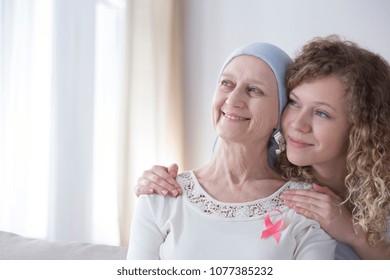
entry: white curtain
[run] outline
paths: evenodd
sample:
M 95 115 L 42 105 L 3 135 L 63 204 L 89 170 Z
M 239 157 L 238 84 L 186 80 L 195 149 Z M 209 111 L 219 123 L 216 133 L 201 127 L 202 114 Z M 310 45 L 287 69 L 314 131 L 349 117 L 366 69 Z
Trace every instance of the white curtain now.
M 182 0 L 130 0 L 127 10 L 127 40 L 126 67 L 125 72 L 127 81 L 123 98 L 121 146 L 123 150 L 120 166 L 120 205 L 121 244 L 126 246 L 128 242 L 131 219 L 131 214 L 134 204 L 134 197 L 132 188 L 143 170 L 150 168 L 154 164 L 168 164 L 175 162 L 182 166 L 183 158 L 184 126 L 182 81 L 181 40 L 179 27 L 181 26 L 181 11 Z
M 7 230 L 38 237 L 45 236 L 47 229 L 48 200 L 49 182 L 48 172 L 50 159 L 49 152 L 50 143 L 51 85 L 51 1 L 1 0 L 0 9 L 0 151 L 0 230 Z
M 118 163 L 119 113 L 123 67 L 124 49 L 125 1 L 93 0 L 69 0 L 65 1 L 41 0 L 1 0 L 1 45 L 0 146 L 0 230 L 10 231 L 27 236 L 59 241 L 81 241 L 111 244 L 119 244 L 117 173 Z
M 127 245 L 133 204 L 133 187 L 137 178 L 143 170 L 156 163 L 167 164 L 174 161 L 181 164 L 183 136 L 181 86 L 179 23 L 180 1 L 127 0 L 0 0 L 0 199 L 0 230 L 56 241 L 80 241 L 118 245 Z
M 53 71 L 52 134 L 50 187 L 48 240 L 65 241 L 67 240 L 114 244 L 119 244 L 119 235 L 117 203 L 117 175 L 116 171 L 118 159 L 118 129 L 121 89 L 118 85 L 122 84 L 123 38 L 125 1 L 73 0 L 57 0 L 53 12 L 55 21 L 53 33 L 55 34 L 53 43 L 54 49 Z

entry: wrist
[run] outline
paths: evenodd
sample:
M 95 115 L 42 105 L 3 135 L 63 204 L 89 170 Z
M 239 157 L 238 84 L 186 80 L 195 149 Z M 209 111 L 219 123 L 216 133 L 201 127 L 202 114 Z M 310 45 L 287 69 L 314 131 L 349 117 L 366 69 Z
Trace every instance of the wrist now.
M 359 250 L 368 246 L 367 236 L 365 232 L 359 227 L 361 226 L 357 226 L 357 227 L 354 232 L 354 233 L 349 236 L 350 237 L 346 243 L 350 245 L 355 251 L 359 251 Z

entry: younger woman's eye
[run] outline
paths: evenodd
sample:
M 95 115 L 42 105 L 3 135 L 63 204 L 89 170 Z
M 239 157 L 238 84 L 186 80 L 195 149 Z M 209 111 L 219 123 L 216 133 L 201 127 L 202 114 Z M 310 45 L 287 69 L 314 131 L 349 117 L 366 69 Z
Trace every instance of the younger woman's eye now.
M 330 118 L 329 114 L 325 113 L 327 112 L 320 111 L 316 111 L 316 113 L 315 114 L 321 118 Z
M 297 102 L 293 99 L 290 98 L 288 101 L 288 105 L 293 106 L 298 106 Z

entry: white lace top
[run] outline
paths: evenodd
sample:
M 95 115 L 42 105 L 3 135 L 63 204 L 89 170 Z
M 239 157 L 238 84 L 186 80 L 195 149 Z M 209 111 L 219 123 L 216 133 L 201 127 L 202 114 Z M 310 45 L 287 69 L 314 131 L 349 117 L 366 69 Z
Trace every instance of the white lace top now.
M 285 206 L 279 196 L 285 189 L 295 189 L 310 188 L 309 185 L 299 182 L 287 182 L 277 192 L 266 198 L 244 203 L 226 203 L 214 199 L 202 188 L 193 172 L 189 171 L 178 175 L 177 180 L 183 189 L 183 195 L 176 198 L 157 195 L 144 195 L 139 197 L 133 218 L 128 255 L 128 259 L 334 259 L 334 254 L 336 242 L 332 239 L 319 227 L 318 223 L 302 216 Z M 274 225 L 283 218 L 283 227 L 279 230 L 280 239 L 278 243 L 273 235 L 261 239 L 263 231 L 267 229 L 265 221 L 267 215 Z

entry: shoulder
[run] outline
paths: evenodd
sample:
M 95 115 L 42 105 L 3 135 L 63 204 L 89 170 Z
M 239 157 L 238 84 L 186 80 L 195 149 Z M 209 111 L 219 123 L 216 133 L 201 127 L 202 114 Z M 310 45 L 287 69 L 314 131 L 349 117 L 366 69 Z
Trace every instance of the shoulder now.
M 176 180 L 180 186 L 181 186 L 183 191 L 183 196 L 185 193 L 186 195 L 189 190 L 193 190 L 197 188 L 197 186 L 196 186 L 198 182 L 196 177 L 193 171 L 186 171 L 177 175 Z
M 312 187 L 312 185 L 311 184 L 299 181 L 289 181 L 284 185 L 286 186 L 286 190 L 289 189 L 294 190 L 307 189 L 311 189 Z
M 181 202 L 182 198 L 182 196 L 172 197 L 174 196 L 166 195 L 166 196 L 159 194 L 147 194 L 143 195 L 140 195 L 137 199 L 137 207 L 145 208 L 146 207 L 152 209 L 152 211 L 161 212 L 165 210 L 167 208 L 172 208 L 177 206 L 177 204 Z
M 176 212 L 181 210 L 183 201 L 182 196 L 174 197 L 169 196 L 165 196 L 158 194 L 152 194 L 150 195 L 141 195 L 138 197 L 134 213 L 134 216 L 139 216 L 146 217 L 145 220 L 149 219 L 154 221 L 157 224 L 161 226 L 164 224 L 174 216 Z
M 166 196 L 158 194 L 147 194 L 145 195 L 140 195 L 138 198 L 139 201 L 142 201 L 142 203 L 150 203 L 156 205 L 170 204 L 174 204 L 181 200 L 182 196 L 172 197 L 174 196 L 166 195 Z M 184 190 L 189 187 L 193 187 L 197 181 L 197 180 L 193 171 L 184 171 L 186 172 L 179 173 L 176 178 L 176 180 L 182 188 Z
M 183 187 L 184 185 L 189 184 L 194 181 L 195 178 L 196 180 L 195 173 L 194 175 L 193 171 L 186 171 L 177 175 L 176 179 L 179 184 Z

